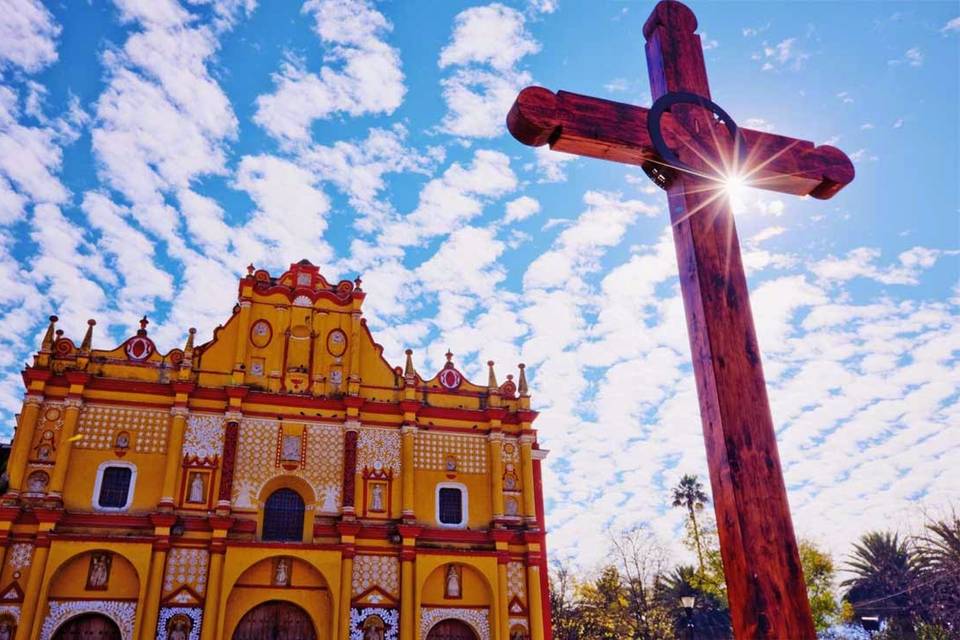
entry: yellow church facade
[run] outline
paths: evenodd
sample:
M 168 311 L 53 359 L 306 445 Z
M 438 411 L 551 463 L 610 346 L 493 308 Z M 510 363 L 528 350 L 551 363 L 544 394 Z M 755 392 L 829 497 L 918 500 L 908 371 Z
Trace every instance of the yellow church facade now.
M 421 376 L 409 350 L 404 367 L 388 364 L 363 319 L 361 281 L 330 283 L 306 260 L 277 276 L 249 267 L 231 317 L 202 345 L 191 328 L 184 347 L 162 352 L 150 337 L 146 317 L 137 332 L 114 349 L 93 349 L 95 322 L 78 343 L 58 330 L 53 316 L 40 349 L 23 374 L 26 390 L 8 462 L 9 487 L 0 506 L 0 640 L 93 638 L 127 640 L 551 640 L 540 464 L 547 452 L 539 449 L 523 366 L 499 384 L 491 361 L 486 385 L 469 382 L 449 354 L 441 371 Z

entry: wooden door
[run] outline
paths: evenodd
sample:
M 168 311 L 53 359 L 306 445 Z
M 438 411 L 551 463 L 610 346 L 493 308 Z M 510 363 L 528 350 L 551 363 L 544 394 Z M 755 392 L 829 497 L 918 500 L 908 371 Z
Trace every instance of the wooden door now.
M 114 622 L 104 615 L 92 613 L 78 616 L 71 619 L 61 625 L 53 636 L 53 640 L 121 640 L 120 630 Z
M 261 604 L 250 610 L 241 620 L 233 634 L 233 640 L 316 640 L 315 630 L 308 614 L 300 607 L 292 603 L 280 601 L 272 601 Z
M 427 640 L 477 640 L 477 636 L 467 624 L 458 620 L 449 619 L 440 622 L 433 627 L 428 634 Z

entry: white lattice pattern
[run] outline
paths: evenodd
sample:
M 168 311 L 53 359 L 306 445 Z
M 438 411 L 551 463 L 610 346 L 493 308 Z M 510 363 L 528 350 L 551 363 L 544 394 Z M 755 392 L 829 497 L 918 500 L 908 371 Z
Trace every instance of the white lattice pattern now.
M 290 472 L 276 466 L 279 421 L 244 419 L 240 426 L 239 439 L 232 499 L 235 508 L 257 508 L 261 488 L 266 481 L 277 475 L 294 475 L 302 478 L 312 486 L 319 503 L 323 505 L 328 488 L 339 486 L 341 479 L 343 459 L 343 440 L 341 427 L 332 425 L 306 425 L 304 432 L 306 439 L 306 465 Z M 339 495 L 333 495 L 335 499 L 339 502 Z
M 447 470 L 446 464 L 449 456 L 454 456 L 456 460 L 456 472 L 461 473 L 485 473 L 487 469 L 487 453 L 486 438 L 475 436 L 418 432 L 416 437 L 415 450 L 415 468 L 439 471 Z
M 350 640 L 364 640 L 363 623 L 371 616 L 379 616 L 384 623 L 385 627 L 384 640 L 397 640 L 399 629 L 399 612 L 395 609 L 369 607 L 364 609 L 352 608 L 350 614 Z
M 132 640 L 136 610 L 136 603 L 128 601 L 102 600 L 84 600 L 80 601 L 51 601 L 49 613 L 44 621 L 40 634 L 40 640 L 50 640 L 62 623 L 73 617 L 86 613 L 99 613 L 105 615 L 115 622 L 120 630 L 122 640 Z
M 421 638 L 426 638 L 430 630 L 439 622 L 446 619 L 456 619 L 467 623 L 477 634 L 480 640 L 490 640 L 489 614 L 487 609 L 449 608 L 445 607 L 437 608 L 423 607 L 421 613 Z
M 17 624 L 19 623 L 20 615 L 20 605 L 2 605 L 0 608 L 0 617 L 7 615 L 11 616 Z
M 8 565 L 15 571 L 21 570 L 29 565 L 31 561 L 33 550 L 33 545 L 28 543 L 16 543 L 11 546 L 8 558 Z
M 199 640 L 202 623 L 202 609 L 198 607 L 162 607 L 158 617 L 158 623 L 156 631 L 156 638 L 159 640 L 167 640 L 167 625 L 172 617 L 179 615 L 186 615 L 193 623 L 187 640 Z
M 352 584 L 354 596 L 359 595 L 371 587 L 376 586 L 394 597 L 399 596 L 399 565 L 397 557 L 372 555 L 357 555 L 354 561 Z
M 224 437 L 224 419 L 222 415 L 191 414 L 188 418 L 183 443 L 183 456 L 195 456 L 200 459 L 220 457 L 222 453 Z
M 202 597 L 205 592 L 209 557 L 207 550 L 196 548 L 174 548 L 169 551 L 163 586 L 164 596 L 168 595 L 185 585 Z
M 73 445 L 78 448 L 95 449 L 113 449 L 116 435 L 119 431 L 129 431 L 132 436 L 134 450 L 139 453 L 165 453 L 169 415 L 167 411 L 118 406 L 96 405 L 85 405 L 81 412 L 77 427 L 77 434 L 82 437 Z
M 508 600 L 512 600 L 515 596 L 525 603 L 525 584 L 524 565 L 520 562 L 510 562 L 507 566 L 507 578 Z
M 358 435 L 358 456 L 357 467 L 360 471 L 365 468 L 391 470 L 397 473 L 400 469 L 400 458 L 401 436 L 400 431 L 392 430 L 368 428 L 361 428 Z

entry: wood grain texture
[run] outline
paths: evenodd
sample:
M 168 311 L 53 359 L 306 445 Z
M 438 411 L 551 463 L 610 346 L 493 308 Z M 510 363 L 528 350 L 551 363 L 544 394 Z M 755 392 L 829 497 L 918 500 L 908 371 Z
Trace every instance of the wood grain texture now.
M 781 639 L 814 640 L 815 634 L 787 498 L 736 230 L 728 199 L 718 192 L 716 183 L 737 159 L 729 132 L 699 105 L 675 104 L 663 117 L 661 128 L 665 142 L 694 173 L 679 172 L 667 191 L 709 467 L 734 631 L 737 639 Z M 555 93 L 541 87 L 530 87 L 521 92 L 507 117 L 508 128 L 519 141 L 532 146 L 550 145 L 553 150 L 635 165 L 663 162 L 654 149 L 647 124 L 648 109 L 562 91 Z M 749 184 L 764 189 L 825 199 L 833 196 L 854 179 L 853 164 L 841 150 L 786 136 L 740 129 L 745 158 L 742 169 Z M 694 12 L 679 2 L 668 0 L 658 3 L 644 26 L 649 79 L 654 100 L 669 92 L 690 92 L 709 99 L 710 91 Z

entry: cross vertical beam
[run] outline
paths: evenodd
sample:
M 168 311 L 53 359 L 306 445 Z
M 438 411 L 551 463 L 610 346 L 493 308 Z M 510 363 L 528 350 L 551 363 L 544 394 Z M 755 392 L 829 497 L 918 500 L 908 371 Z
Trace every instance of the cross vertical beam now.
M 680 174 L 667 191 L 697 388 L 733 627 L 737 638 L 815 639 L 815 634 L 786 493 L 733 214 L 727 198 L 717 198 L 696 175 Z M 710 97 L 696 19 L 690 9 L 677 2 L 660 2 L 644 26 L 646 52 L 653 99 L 670 92 L 684 91 Z M 672 109 L 674 116 L 687 131 L 708 131 L 711 123 L 704 110 L 689 105 Z M 682 157 L 686 163 L 699 164 L 696 158 Z

